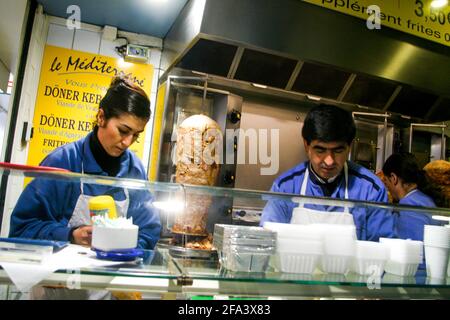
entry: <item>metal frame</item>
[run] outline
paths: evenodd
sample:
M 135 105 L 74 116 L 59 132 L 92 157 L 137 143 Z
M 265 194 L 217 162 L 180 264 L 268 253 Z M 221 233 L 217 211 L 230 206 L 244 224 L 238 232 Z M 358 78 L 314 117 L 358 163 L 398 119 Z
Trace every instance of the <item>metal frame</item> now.
M 387 117 L 388 119 L 391 115 L 387 113 L 383 114 L 376 113 L 356 112 L 352 112 L 352 117 L 355 118 L 355 115 L 360 115 L 376 117 L 380 117 L 384 118 L 384 131 L 382 149 L 383 147 L 382 154 L 382 162 L 384 163 L 386 159 L 386 144 L 387 124 Z M 349 153 L 349 157 L 351 156 Z
M 409 149 L 408 149 L 411 154 L 412 150 L 412 139 L 413 135 L 414 127 L 420 127 L 437 128 L 441 128 L 441 160 L 445 160 L 445 130 L 447 127 L 443 121 L 442 125 L 434 124 L 428 124 L 412 123 L 410 124 L 409 139 Z

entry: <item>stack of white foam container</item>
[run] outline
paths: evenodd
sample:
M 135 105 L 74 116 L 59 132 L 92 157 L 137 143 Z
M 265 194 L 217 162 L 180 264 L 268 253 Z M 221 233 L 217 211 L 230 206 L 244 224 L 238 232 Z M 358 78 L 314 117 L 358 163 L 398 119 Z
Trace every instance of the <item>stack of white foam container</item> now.
M 384 271 L 385 265 L 389 256 L 389 251 L 387 247 L 382 243 L 369 241 L 356 241 L 356 245 L 355 256 L 352 266 L 351 271 L 361 275 L 377 275 L 381 276 Z
M 403 277 L 414 276 L 418 269 L 418 265 L 422 262 L 423 256 L 423 242 L 410 240 L 384 238 L 380 238 L 380 243 L 387 245 L 389 252 L 389 257 L 385 267 L 386 272 Z
M 282 272 L 291 273 L 301 273 L 308 274 L 313 273 L 315 269 L 318 265 L 323 253 L 322 235 L 319 229 L 313 225 L 301 225 L 266 222 L 263 227 L 277 233 L 277 247 L 274 267 Z
M 326 273 L 344 274 L 349 271 L 352 262 L 355 254 L 356 234 L 356 229 L 354 225 L 319 224 L 321 225 L 315 225 L 319 228 L 322 235 L 324 252 L 321 260 L 320 267 L 321 270 Z

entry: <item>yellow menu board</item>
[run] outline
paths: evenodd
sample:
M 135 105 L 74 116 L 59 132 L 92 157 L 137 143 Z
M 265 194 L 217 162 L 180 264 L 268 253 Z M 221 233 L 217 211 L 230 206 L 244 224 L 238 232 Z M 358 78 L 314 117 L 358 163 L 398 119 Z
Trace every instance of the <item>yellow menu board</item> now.
M 407 33 L 448 46 L 450 46 L 450 6 L 446 5 L 440 8 L 431 8 L 431 0 L 302 0 L 306 2 L 353 16 L 367 20 L 369 20 L 369 26 L 378 17 L 381 25 L 385 26 Z M 380 10 L 371 10 L 375 4 Z M 375 28 L 371 31 L 376 32 Z
M 33 136 L 30 142 L 27 165 L 37 165 L 51 152 L 58 147 L 86 136 L 93 129 L 93 125 L 100 101 L 106 92 L 114 75 L 127 75 L 150 96 L 153 73 L 153 66 L 148 64 L 136 64 L 125 62 L 119 59 L 47 45 L 44 52 L 33 121 Z M 140 140 L 134 143 L 130 148 L 141 160 L 143 155 L 143 147 L 146 133 L 142 132 Z

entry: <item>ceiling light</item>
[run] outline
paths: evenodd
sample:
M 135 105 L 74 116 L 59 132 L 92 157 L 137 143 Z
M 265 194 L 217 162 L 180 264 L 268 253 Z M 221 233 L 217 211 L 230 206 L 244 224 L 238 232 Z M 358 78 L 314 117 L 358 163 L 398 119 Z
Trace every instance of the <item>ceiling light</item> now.
M 174 213 L 183 211 L 184 207 L 184 203 L 180 201 L 156 201 L 152 202 L 153 206 L 156 207 L 156 208 L 169 213 L 172 212 Z
M 450 222 L 450 217 L 437 215 L 433 215 L 432 218 L 432 219 L 437 220 Z
M 431 3 L 431 7 L 434 8 L 440 8 L 446 6 L 448 4 L 448 0 L 433 0 Z
M 316 101 L 320 101 L 321 99 L 321 97 L 310 95 L 306 95 L 306 97 L 310 100 Z
M 192 70 L 194 71 L 190 71 L 194 74 L 195 74 L 203 76 L 207 76 L 207 74 L 202 72 L 196 71 Z
M 267 87 L 268 86 L 260 84 L 254 83 L 251 84 L 254 86 L 254 87 L 266 89 Z

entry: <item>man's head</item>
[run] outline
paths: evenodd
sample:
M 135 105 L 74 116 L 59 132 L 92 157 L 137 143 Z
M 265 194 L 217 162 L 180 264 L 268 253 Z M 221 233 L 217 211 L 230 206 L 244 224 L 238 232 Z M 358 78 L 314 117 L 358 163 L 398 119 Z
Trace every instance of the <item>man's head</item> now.
M 349 154 L 351 145 L 356 133 L 356 129 L 354 121 L 350 113 L 337 107 L 328 105 L 321 104 L 311 109 L 308 113 L 305 119 L 302 131 L 302 136 L 304 140 L 304 145 L 314 171 L 323 179 L 328 180 L 335 177 L 340 174 L 347 159 Z

